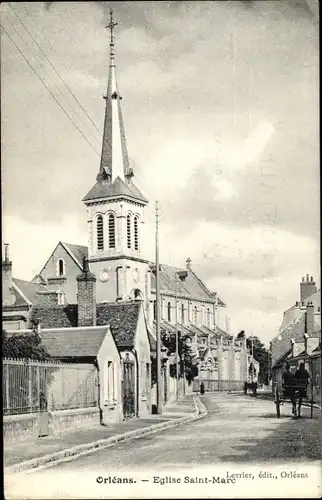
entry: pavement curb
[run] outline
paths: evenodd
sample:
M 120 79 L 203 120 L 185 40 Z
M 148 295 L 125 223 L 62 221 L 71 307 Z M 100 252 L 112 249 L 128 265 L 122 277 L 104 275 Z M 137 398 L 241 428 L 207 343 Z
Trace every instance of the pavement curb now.
M 63 450 L 47 455 L 29 460 L 10 466 L 4 468 L 4 473 L 7 475 L 21 472 L 52 464 L 55 465 L 67 459 L 71 459 L 80 455 L 84 455 L 93 451 L 114 445 L 120 442 L 138 438 L 159 431 L 197 420 L 203 417 L 207 414 L 207 411 L 201 402 L 199 398 L 194 398 L 196 409 L 194 414 L 145 427 L 107 438 L 84 444 Z M 203 406 L 204 411 L 200 412 L 199 402 Z

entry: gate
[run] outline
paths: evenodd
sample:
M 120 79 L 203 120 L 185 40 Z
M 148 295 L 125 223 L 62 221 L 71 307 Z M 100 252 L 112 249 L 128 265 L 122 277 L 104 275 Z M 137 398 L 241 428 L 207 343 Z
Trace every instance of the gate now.
M 127 358 L 123 363 L 123 413 L 125 419 L 132 418 L 136 416 L 136 410 L 135 397 L 136 391 L 135 370 L 134 361 Z

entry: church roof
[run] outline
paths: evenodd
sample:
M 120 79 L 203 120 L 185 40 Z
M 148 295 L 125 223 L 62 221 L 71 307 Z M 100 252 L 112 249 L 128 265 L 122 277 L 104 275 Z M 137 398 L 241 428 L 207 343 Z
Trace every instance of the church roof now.
M 97 304 L 97 326 L 109 325 L 116 344 L 118 348 L 133 347 L 134 343 L 140 310 L 141 305 L 140 302 L 130 302 L 126 303 L 101 303 Z M 76 327 L 78 323 L 78 304 L 70 304 L 61 306 L 57 305 L 48 307 L 42 306 L 37 306 L 33 308 L 31 315 L 31 326 L 35 327 L 40 319 L 42 329 L 53 328 L 67 328 Z
M 160 293 L 167 293 L 171 295 L 175 295 L 182 296 L 193 299 L 215 303 L 215 297 L 191 269 L 183 269 L 161 263 L 159 277 L 160 275 Z M 155 272 L 151 272 L 151 288 L 155 290 L 156 285 L 155 282 L 156 281 Z M 179 272 L 183 272 L 186 271 L 186 278 L 180 279 L 177 274 Z M 151 261 L 150 266 L 152 270 L 155 269 L 155 265 Z
M 86 246 L 74 244 L 67 243 L 65 242 L 61 242 L 64 247 L 65 245 L 65 247 L 77 262 L 80 266 L 82 270 L 83 267 L 83 259 L 88 257 L 88 247 Z
M 120 197 L 124 196 L 128 198 L 141 201 L 147 203 L 148 201 L 132 181 L 130 183 L 126 183 L 118 176 L 113 183 L 109 184 L 98 181 L 95 184 L 83 199 L 84 202 L 105 198 L 111 198 Z

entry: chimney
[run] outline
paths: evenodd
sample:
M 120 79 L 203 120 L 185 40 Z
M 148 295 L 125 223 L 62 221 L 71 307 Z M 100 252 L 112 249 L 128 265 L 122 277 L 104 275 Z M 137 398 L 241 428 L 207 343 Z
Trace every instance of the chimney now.
M 84 257 L 83 264 L 83 272 L 76 277 L 77 283 L 77 287 L 78 291 L 77 295 L 78 307 L 78 326 L 96 326 L 96 278 L 94 274 L 89 271 L 88 260 Z
M 190 257 L 189 256 L 186 260 L 186 267 L 187 269 L 191 269 L 191 262 L 192 262 Z
M 12 279 L 12 263 L 9 259 L 9 244 L 4 244 L 5 250 L 5 256 L 2 262 L 2 280 L 3 306 L 9 306 L 13 305 L 15 300 L 15 296 L 12 287 L 13 284 Z
M 315 293 L 317 290 L 315 281 L 314 281 L 313 277 L 309 277 L 309 274 L 306 274 L 306 280 L 303 276 L 302 281 L 300 284 L 300 298 L 301 302 L 302 302 L 311 295 Z
M 309 302 L 306 307 L 305 328 L 305 333 L 307 333 L 309 337 L 310 336 L 313 334 L 314 330 L 314 306 L 312 302 Z

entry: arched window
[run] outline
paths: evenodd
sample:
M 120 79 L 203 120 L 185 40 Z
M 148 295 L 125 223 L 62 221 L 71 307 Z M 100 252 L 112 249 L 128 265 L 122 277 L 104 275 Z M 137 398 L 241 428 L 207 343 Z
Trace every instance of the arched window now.
M 211 309 L 207 308 L 207 319 L 206 317 L 207 323 L 207 327 L 210 327 L 210 310 Z
M 110 214 L 108 220 L 109 238 L 109 248 L 115 248 L 115 218 L 114 214 Z
M 104 248 L 104 229 L 103 216 L 98 214 L 96 222 L 97 238 L 97 249 L 99 250 L 103 250 Z
M 128 214 L 127 217 L 127 248 L 129 248 L 130 249 L 132 244 L 131 231 L 131 220 L 132 218 L 130 214 Z
M 184 324 L 185 320 L 184 308 L 184 304 L 182 304 L 181 307 L 181 323 Z
M 65 274 L 65 264 L 64 260 L 60 258 L 57 263 L 57 272 L 58 276 L 64 276 Z
M 134 219 L 134 246 L 135 250 L 139 250 L 139 220 L 138 216 L 135 216 Z
M 170 321 L 171 321 L 171 304 L 172 303 L 168 302 L 167 307 L 167 320 Z
M 198 315 L 198 311 L 197 306 L 194 306 L 193 322 L 196 323 L 197 323 Z

